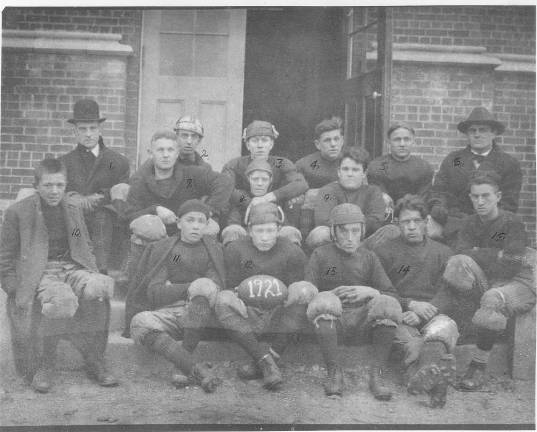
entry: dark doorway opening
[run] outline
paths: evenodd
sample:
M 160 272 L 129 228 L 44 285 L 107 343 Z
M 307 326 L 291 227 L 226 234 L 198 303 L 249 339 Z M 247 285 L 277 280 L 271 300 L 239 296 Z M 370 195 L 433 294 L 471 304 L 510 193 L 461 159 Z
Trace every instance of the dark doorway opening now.
M 343 8 L 332 8 L 303 7 L 293 8 L 248 9 L 247 15 L 244 92 L 243 119 L 244 127 L 254 119 L 271 121 L 280 134 L 272 153 L 295 161 L 299 158 L 313 151 L 313 131 L 316 124 L 325 117 L 333 115 L 344 116 L 344 103 L 341 92 L 345 73 L 345 56 L 343 34 Z M 246 150 L 243 145 L 243 155 Z

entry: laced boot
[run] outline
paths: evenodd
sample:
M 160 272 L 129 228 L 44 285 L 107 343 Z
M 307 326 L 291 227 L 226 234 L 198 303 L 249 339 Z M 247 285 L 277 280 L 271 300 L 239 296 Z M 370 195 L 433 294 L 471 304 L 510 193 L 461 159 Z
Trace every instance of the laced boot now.
M 222 382 L 221 378 L 216 377 L 207 365 L 200 363 L 196 363 L 193 367 L 191 371 L 191 378 L 194 383 L 201 386 L 203 390 L 207 393 L 213 393 L 216 389 Z
M 120 385 L 115 377 L 107 369 L 104 363 L 104 360 L 97 360 L 88 363 L 86 367 L 88 376 L 92 379 L 96 381 L 100 386 L 105 387 L 112 387 Z
M 273 391 L 283 383 L 282 375 L 271 354 L 269 352 L 258 361 L 258 365 L 262 372 L 263 378 L 263 387 Z
M 328 396 L 335 395 L 341 396 L 343 392 L 344 381 L 343 376 L 343 372 L 339 366 L 333 366 L 328 368 L 328 375 L 324 383 L 325 394 Z
M 253 360 L 248 363 L 240 366 L 237 369 L 237 374 L 240 379 L 245 380 L 252 380 L 259 379 L 263 378 L 263 373 L 261 369 L 258 364 Z M 269 351 L 276 363 L 279 364 L 281 358 L 279 354 L 274 350 L 270 347 Z
M 48 393 L 52 386 L 52 368 L 47 365 L 42 365 L 35 373 L 32 380 L 31 385 L 34 390 L 39 393 Z
M 383 375 L 382 369 L 378 366 L 372 365 L 369 372 L 369 386 L 370 390 L 374 396 L 377 400 L 386 401 L 391 400 L 392 396 L 392 392 L 387 388 Z
M 468 368 L 460 382 L 459 387 L 461 390 L 468 391 L 476 391 L 481 389 L 486 382 L 487 379 L 486 374 L 486 363 L 482 363 L 472 360 Z

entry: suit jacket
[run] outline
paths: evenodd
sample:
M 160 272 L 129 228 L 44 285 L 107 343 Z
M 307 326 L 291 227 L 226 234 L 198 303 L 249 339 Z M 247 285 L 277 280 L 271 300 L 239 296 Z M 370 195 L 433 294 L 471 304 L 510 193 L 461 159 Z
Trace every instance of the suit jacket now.
M 463 149 L 452 152 L 444 159 L 435 178 L 429 203 L 429 207 L 439 205 L 448 209 L 451 216 L 462 217 L 475 213 L 469 195 L 468 183 L 473 173 L 477 171 L 494 171 L 501 177 L 500 188 L 502 195 L 500 206 L 504 209 L 516 213 L 518 204 L 522 181 L 522 174 L 519 162 L 514 158 L 494 145 L 477 170 L 473 163 L 473 155 L 469 146 Z
M 105 199 L 102 204 L 106 204 L 110 202 L 110 196 L 109 192 L 111 187 L 119 183 L 127 183 L 129 178 L 129 163 L 128 159 L 117 152 L 110 149 L 105 146 L 101 138 L 99 141 L 100 150 L 99 155 L 96 159 L 94 164 L 87 176 L 85 174 L 84 162 L 82 158 L 82 151 L 78 147 L 63 156 L 62 159 L 67 169 L 67 183 L 66 192 L 75 191 L 83 195 L 89 195 L 95 193 L 104 193 Z
M 14 296 L 17 306 L 26 309 L 30 308 L 34 301 L 36 290 L 48 261 L 48 234 L 41 208 L 41 202 L 39 194 L 34 194 L 12 205 L 6 210 L 0 238 L 0 277 L 2 288 L 9 296 Z M 96 262 L 91 247 L 90 238 L 85 224 L 82 210 L 78 207 L 64 198 L 60 204 L 64 210 L 67 229 L 71 260 L 90 270 L 97 272 Z
M 137 266 L 137 271 L 134 277 L 130 280 L 126 301 L 125 327 L 123 335 L 129 338 L 130 330 L 130 322 L 135 315 L 140 312 L 153 309 L 153 306 L 149 300 L 147 294 L 147 289 L 150 281 L 158 272 L 165 263 L 165 259 L 170 253 L 179 239 L 178 235 L 175 235 L 162 240 L 148 244 L 143 253 Z M 225 290 L 225 285 L 226 277 L 222 245 L 209 236 L 203 236 L 202 241 L 206 248 L 209 256 L 220 278 L 220 287 Z

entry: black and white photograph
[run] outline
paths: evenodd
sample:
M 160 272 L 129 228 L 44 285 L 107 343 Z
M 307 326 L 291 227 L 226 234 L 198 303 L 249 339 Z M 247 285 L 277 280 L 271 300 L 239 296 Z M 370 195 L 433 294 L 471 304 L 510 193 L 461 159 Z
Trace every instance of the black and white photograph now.
M 403 3 L 370 1 L 277 4 L 269 2 L 71 2 L 2 0 L 0 127 L 0 431 L 298 430 L 535 429 L 536 285 L 536 5 L 532 2 Z

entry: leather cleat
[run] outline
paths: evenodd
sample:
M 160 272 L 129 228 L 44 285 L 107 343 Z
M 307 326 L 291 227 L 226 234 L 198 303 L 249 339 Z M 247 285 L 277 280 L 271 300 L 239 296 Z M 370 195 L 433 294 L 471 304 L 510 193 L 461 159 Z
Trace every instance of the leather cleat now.
M 486 364 L 472 361 L 460 382 L 458 388 L 464 391 L 477 391 L 481 389 L 487 381 L 486 370 Z
M 183 388 L 189 385 L 190 381 L 188 377 L 184 375 L 181 371 L 177 370 L 176 370 L 172 373 L 171 382 L 176 388 Z
M 199 363 L 192 368 L 191 374 L 191 378 L 194 383 L 201 386 L 203 390 L 207 393 L 211 393 L 215 391 L 218 386 L 222 383 L 221 379 L 213 375 L 213 374 L 206 365 Z
M 370 390 L 374 396 L 378 400 L 385 401 L 389 401 L 392 397 L 392 393 L 386 386 L 384 382 L 383 374 L 381 368 L 377 366 L 371 366 L 369 374 L 369 386 Z
M 344 381 L 343 377 L 343 373 L 340 367 L 336 367 L 328 371 L 328 375 L 324 383 L 325 394 L 328 396 L 336 395 L 341 396 L 343 392 Z
M 34 375 L 32 380 L 31 385 L 34 390 L 39 393 L 48 393 L 52 387 L 51 374 L 51 370 L 47 368 L 39 368 Z
M 280 371 L 274 360 L 274 359 L 270 353 L 268 353 L 259 360 L 258 364 L 262 372 L 263 376 L 263 387 L 264 387 L 270 390 L 275 390 L 283 383 L 283 379 Z
M 103 362 L 97 362 L 87 366 L 87 373 L 90 378 L 97 382 L 100 386 L 107 387 L 112 387 L 120 385 L 117 380 L 106 368 Z
M 237 375 L 240 379 L 245 380 L 252 380 L 259 379 L 263 378 L 263 373 L 259 366 L 253 361 L 249 362 L 251 363 L 240 365 L 237 369 Z M 278 365 L 280 361 L 280 355 L 276 351 L 269 347 L 269 352 L 272 356 L 276 364 Z
M 444 354 L 437 363 L 431 363 L 424 366 L 412 376 L 408 384 L 407 390 L 409 394 L 417 395 L 415 394 L 425 393 L 430 396 L 430 408 L 440 408 L 444 407 L 447 401 L 447 393 L 449 385 L 455 385 L 456 374 L 455 357 L 450 354 Z

